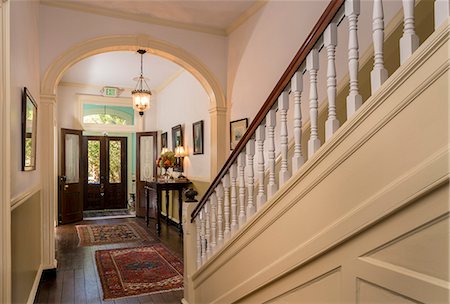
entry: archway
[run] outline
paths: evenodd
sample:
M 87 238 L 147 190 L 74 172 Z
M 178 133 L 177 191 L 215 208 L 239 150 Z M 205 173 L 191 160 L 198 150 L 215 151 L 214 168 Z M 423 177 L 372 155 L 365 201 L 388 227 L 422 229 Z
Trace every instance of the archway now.
M 211 178 L 215 176 L 226 159 L 226 140 L 224 135 L 226 130 L 226 103 L 223 90 L 214 75 L 196 58 L 184 50 L 176 46 L 160 40 L 153 39 L 145 35 L 118 35 L 95 38 L 75 45 L 61 55 L 49 66 L 41 82 L 41 103 L 39 111 L 42 133 L 42 157 L 41 162 L 46 171 L 42 173 L 42 190 L 43 250 L 43 262 L 45 268 L 56 268 L 54 241 L 54 229 L 57 219 L 56 213 L 57 193 L 57 179 L 58 165 L 57 144 L 56 105 L 57 99 L 56 92 L 58 84 L 66 71 L 76 63 L 88 57 L 102 53 L 117 51 L 135 51 L 141 48 L 145 49 L 150 53 L 165 58 L 178 64 L 192 74 L 201 84 L 210 98 L 209 109 L 211 124 L 210 134 L 211 138 L 210 148 L 211 158 L 210 174 Z

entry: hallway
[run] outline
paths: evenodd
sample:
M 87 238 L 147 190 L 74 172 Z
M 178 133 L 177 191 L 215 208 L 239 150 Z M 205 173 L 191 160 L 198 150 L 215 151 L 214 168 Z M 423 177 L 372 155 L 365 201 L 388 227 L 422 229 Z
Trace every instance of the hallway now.
M 158 239 L 153 229 L 146 228 L 144 219 L 136 218 L 125 218 L 121 219 L 110 219 L 90 221 L 84 221 L 71 224 L 58 226 L 56 229 L 56 257 L 58 261 L 57 278 L 52 278 L 42 279 L 34 303 L 143 303 L 180 303 L 183 296 L 183 290 L 120 299 L 103 301 L 103 293 L 95 262 L 95 250 L 133 247 L 147 245 L 159 242 L 166 246 L 172 253 L 181 258 L 183 249 L 182 240 L 173 226 L 167 228 L 163 223 L 162 228 L 161 235 Z M 145 228 L 156 241 L 144 241 L 116 244 L 79 247 L 76 225 L 111 224 L 125 223 L 123 222 L 134 222 Z M 154 227 L 153 223 L 150 223 L 149 227 Z

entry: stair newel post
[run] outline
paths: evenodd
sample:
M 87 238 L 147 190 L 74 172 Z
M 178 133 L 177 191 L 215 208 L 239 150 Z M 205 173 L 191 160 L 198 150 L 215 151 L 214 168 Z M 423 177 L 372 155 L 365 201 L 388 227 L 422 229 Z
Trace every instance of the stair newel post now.
M 223 228 L 223 205 L 224 191 L 223 187 L 221 183 L 219 183 L 216 188 L 215 190 L 217 199 L 217 224 L 218 232 L 217 230 L 218 235 L 217 236 L 217 245 L 220 245 L 219 246 L 223 244 L 224 237 Z
M 333 22 L 329 24 L 324 33 L 324 45 L 326 49 L 327 53 L 327 86 L 328 108 L 328 116 L 327 120 L 325 124 L 325 137 L 327 141 L 334 133 L 338 129 L 340 125 L 336 115 L 336 75 L 335 56 L 335 52 L 337 44 L 337 24 Z
M 246 223 L 245 202 L 245 169 L 246 157 L 245 152 L 241 152 L 238 157 L 238 171 L 239 193 L 239 215 L 238 219 L 239 227 L 241 227 Z
M 292 174 L 296 174 L 295 173 L 304 163 L 304 158 L 302 152 L 301 139 L 302 141 L 302 124 L 301 101 L 301 94 L 303 90 L 303 75 L 301 72 L 297 71 L 294 75 L 291 80 L 291 88 L 294 99 L 294 153 L 292 161 Z
M 264 151 L 265 129 L 265 125 L 263 122 L 257 129 L 255 134 L 257 150 L 258 159 L 257 160 L 257 173 L 258 183 L 257 206 L 257 210 L 260 210 L 263 205 L 267 200 L 265 192 L 265 186 L 264 182 L 265 172 Z
M 309 106 L 310 110 L 310 119 L 311 125 L 310 138 L 308 142 L 308 159 L 320 148 L 321 144 L 320 140 L 318 137 L 318 103 L 317 80 L 317 74 L 319 67 L 319 61 L 318 50 L 314 48 L 310 52 L 307 57 L 306 63 L 307 71 L 309 72 L 310 80 L 310 102 Z
M 202 265 L 202 260 L 201 241 L 201 221 L 199 217 L 198 216 L 195 220 L 196 228 L 196 237 L 197 243 L 196 241 L 197 253 L 197 269 L 201 267 Z
M 216 193 L 212 193 L 209 200 L 211 209 L 211 254 L 213 254 L 216 248 L 217 242 L 217 198 L 215 194 Z
M 206 251 L 207 242 L 206 237 L 206 224 L 205 213 L 205 209 L 203 208 L 200 213 L 199 215 L 201 227 L 200 235 L 201 245 L 201 264 L 203 265 L 206 261 L 207 260 Z
M 267 161 L 269 173 L 267 191 L 267 197 L 269 198 L 273 196 L 277 192 L 278 188 L 275 177 L 275 137 L 276 115 L 276 109 L 271 109 L 266 116 L 267 140 L 268 157 L 268 161 Z
M 237 191 L 236 187 L 237 171 L 237 167 L 236 163 L 233 163 L 230 168 L 230 172 L 231 192 L 231 233 L 232 235 L 236 232 L 238 228 L 237 209 Z
M 206 224 L 205 238 L 206 240 L 206 259 L 207 259 L 212 255 L 211 246 L 211 223 L 210 218 L 211 220 L 210 209 L 211 211 L 209 202 L 207 202 L 204 207 Z
M 449 18 L 450 14 L 450 0 L 435 0 L 434 7 L 435 27 L 436 30 L 441 25 Z
M 371 94 L 375 93 L 382 84 L 386 81 L 388 77 L 388 73 L 384 66 L 384 57 L 383 53 L 384 37 L 384 18 L 383 5 L 382 0 L 374 0 L 373 5 L 373 34 L 374 56 L 374 65 L 373 69 L 370 74 L 371 78 Z
M 230 222 L 230 177 L 228 172 L 222 179 L 222 184 L 224 191 L 224 218 L 225 222 L 224 225 L 224 239 L 227 240 L 230 238 L 231 231 Z
M 349 31 L 348 54 L 348 61 L 350 81 L 350 87 L 349 94 L 346 99 L 347 113 L 347 118 L 353 115 L 359 108 L 362 104 L 362 97 L 359 93 L 358 82 L 359 54 L 359 47 L 357 29 L 358 31 L 358 17 L 360 13 L 360 0 L 346 0 L 345 5 L 345 14 L 348 20 L 349 24 Z
M 254 163 L 255 147 L 255 143 L 254 139 L 250 139 L 246 144 L 247 168 L 247 210 L 246 215 L 248 220 L 256 211 L 254 200 Z
M 288 92 L 283 91 L 278 99 L 278 109 L 280 116 L 280 143 L 281 161 L 281 165 L 279 175 L 279 186 L 283 185 L 284 183 L 288 181 L 291 175 L 289 171 L 288 164 L 288 134 L 287 119 L 287 115 L 289 108 L 289 97 Z
M 403 35 L 400 39 L 400 64 L 403 64 L 409 57 L 419 46 L 419 38 L 415 32 L 414 17 L 415 0 L 402 0 L 404 16 L 404 24 Z

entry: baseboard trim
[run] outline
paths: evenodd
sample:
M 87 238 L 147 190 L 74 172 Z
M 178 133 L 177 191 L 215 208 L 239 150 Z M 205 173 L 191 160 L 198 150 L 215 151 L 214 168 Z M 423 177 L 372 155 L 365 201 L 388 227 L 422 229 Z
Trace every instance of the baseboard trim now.
M 31 290 L 27 301 L 27 304 L 33 304 L 37 293 L 40 281 L 44 268 L 42 264 L 39 267 Z
M 189 302 L 184 298 L 182 298 L 181 301 L 182 304 L 189 304 Z

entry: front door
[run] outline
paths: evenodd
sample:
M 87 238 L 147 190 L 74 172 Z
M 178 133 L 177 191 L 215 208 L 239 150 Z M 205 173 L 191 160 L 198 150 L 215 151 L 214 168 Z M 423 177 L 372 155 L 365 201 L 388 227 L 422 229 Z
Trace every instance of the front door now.
M 61 175 L 59 178 L 59 221 L 63 224 L 83 220 L 83 184 L 82 163 L 80 160 L 82 141 L 82 131 L 80 130 L 61 129 Z
M 144 186 L 146 181 L 149 181 L 155 178 L 157 173 L 156 162 L 158 154 L 157 147 L 157 132 L 138 132 L 136 135 L 136 184 L 136 215 L 143 218 L 146 214 L 146 198 Z
M 93 210 L 118 209 L 127 208 L 127 137 L 92 136 L 84 136 L 84 159 L 86 159 L 85 171 L 86 173 L 85 186 L 86 184 L 84 210 Z

